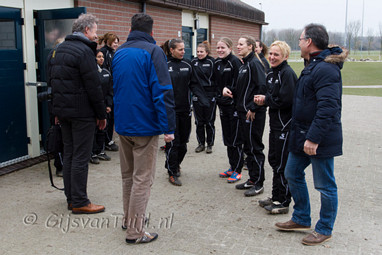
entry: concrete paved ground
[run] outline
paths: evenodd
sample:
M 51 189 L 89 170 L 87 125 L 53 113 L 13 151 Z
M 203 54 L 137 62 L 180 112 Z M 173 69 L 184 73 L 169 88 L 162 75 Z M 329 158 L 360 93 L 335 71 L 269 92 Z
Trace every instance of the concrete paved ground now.
M 148 231 L 158 231 L 160 237 L 156 242 L 144 245 L 128 245 L 124 242 L 125 234 L 121 229 L 122 208 L 121 197 L 121 185 L 118 152 L 110 153 L 112 161 L 90 166 L 88 188 L 89 197 L 92 202 L 106 205 L 105 213 L 93 215 L 72 215 L 66 208 L 64 194 L 50 187 L 46 162 L 0 177 L 0 203 L 2 207 L 0 213 L 0 254 L 177 254 L 375 254 L 382 254 L 382 168 L 379 163 L 382 158 L 382 97 L 343 96 L 344 155 L 335 159 L 335 169 L 339 193 L 339 209 L 332 240 L 317 247 L 308 247 L 299 243 L 306 233 L 285 233 L 275 230 L 274 222 L 289 220 L 291 213 L 284 215 L 269 215 L 257 205 L 257 201 L 270 195 L 272 171 L 266 163 L 265 193 L 257 197 L 244 197 L 243 192 L 235 189 L 233 185 L 218 177 L 218 172 L 227 168 L 226 150 L 221 141 L 220 123 L 217 121 L 216 145 L 212 154 L 195 153 L 196 142 L 194 126 L 190 141 L 188 153 L 182 166 L 182 187 L 176 187 L 169 184 L 164 166 L 164 153 L 159 151 L 156 176 L 147 212 L 149 216 Z M 311 199 L 313 224 L 317 221 L 319 212 L 319 195 L 312 186 L 311 169 L 306 170 Z M 62 186 L 61 179 L 55 178 L 56 184 Z M 264 136 L 264 141 L 267 145 L 267 129 Z M 247 172 L 243 171 L 246 179 Z

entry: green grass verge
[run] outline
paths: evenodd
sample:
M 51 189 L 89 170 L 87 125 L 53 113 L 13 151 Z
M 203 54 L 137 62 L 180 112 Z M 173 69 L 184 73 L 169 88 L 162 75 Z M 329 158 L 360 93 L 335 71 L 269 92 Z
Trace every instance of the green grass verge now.
M 381 72 L 382 68 L 382 62 L 345 62 L 342 71 L 343 85 L 346 86 L 359 85 L 357 86 L 368 85 L 382 85 L 382 76 Z M 354 95 L 373 96 L 382 96 L 382 89 L 378 88 L 352 89 L 344 88 L 344 94 Z M 289 62 L 290 65 L 294 70 L 298 76 L 299 76 L 303 68 L 303 62 Z
M 343 94 L 350 95 L 368 96 L 373 96 L 382 97 L 382 88 L 343 88 Z

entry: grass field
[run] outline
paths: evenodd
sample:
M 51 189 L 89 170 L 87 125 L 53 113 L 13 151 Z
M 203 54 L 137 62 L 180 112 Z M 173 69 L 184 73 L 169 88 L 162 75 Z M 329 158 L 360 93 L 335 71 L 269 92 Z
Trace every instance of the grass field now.
M 375 85 L 382 85 L 382 62 L 345 62 L 342 70 L 343 86 L 350 86 Z M 378 96 L 382 97 L 382 88 L 344 88 L 343 91 L 344 94 L 354 95 L 373 96 Z M 303 62 L 289 62 L 290 65 L 294 70 L 298 76 L 299 76 L 303 68 Z
M 348 57 L 352 59 L 354 59 L 358 61 L 361 59 L 370 59 L 376 61 L 382 61 L 382 58 L 381 53 L 378 49 L 378 51 L 369 51 L 371 52 L 365 51 L 351 51 Z M 289 59 L 294 61 L 301 60 L 300 51 L 292 51 Z

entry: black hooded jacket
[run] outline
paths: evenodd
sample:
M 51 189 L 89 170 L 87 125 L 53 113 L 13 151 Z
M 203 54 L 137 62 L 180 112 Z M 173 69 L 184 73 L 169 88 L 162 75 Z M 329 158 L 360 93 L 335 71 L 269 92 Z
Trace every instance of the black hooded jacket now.
M 97 44 L 89 40 L 78 35 L 68 35 L 62 43 L 48 55 L 48 77 L 47 81 L 52 88 L 53 102 L 53 114 L 61 118 L 82 118 L 95 117 L 101 120 L 106 118 L 106 107 L 104 103 L 104 99 L 98 72 L 95 55 Z

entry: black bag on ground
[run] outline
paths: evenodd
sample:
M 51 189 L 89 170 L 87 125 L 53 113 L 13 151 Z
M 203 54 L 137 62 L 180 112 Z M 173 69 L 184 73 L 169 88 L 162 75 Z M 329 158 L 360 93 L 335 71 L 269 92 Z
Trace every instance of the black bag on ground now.
M 54 185 L 52 171 L 50 161 L 50 154 L 54 155 L 63 152 L 63 145 L 62 134 L 60 125 L 52 125 L 49 129 L 47 134 L 46 141 L 46 148 L 48 163 L 49 175 L 52 188 L 53 187 L 59 190 L 65 190 L 62 188 L 58 188 L 58 187 Z
M 52 125 L 49 129 L 47 135 L 47 142 L 46 140 L 47 146 L 46 145 L 47 153 L 51 153 L 55 154 L 56 153 L 63 152 L 63 145 L 62 134 L 60 125 Z

